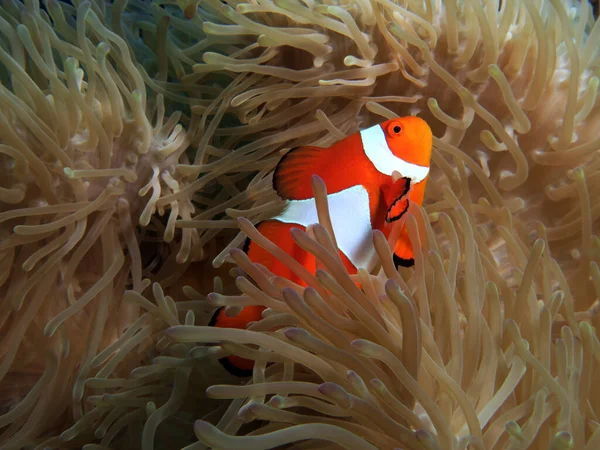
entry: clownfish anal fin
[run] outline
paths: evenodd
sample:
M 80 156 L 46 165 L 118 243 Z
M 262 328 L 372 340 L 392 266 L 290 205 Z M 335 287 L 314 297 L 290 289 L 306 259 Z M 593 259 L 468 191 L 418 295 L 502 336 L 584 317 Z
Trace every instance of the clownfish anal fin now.
M 393 256 L 393 261 L 395 266 L 398 267 L 398 266 L 405 267 L 412 267 L 414 264 L 414 258 L 407 259 L 403 258 L 401 258 L 394 253 Z
M 273 187 L 276 191 L 283 199 L 292 200 L 301 200 L 312 198 L 313 194 L 311 180 L 312 176 L 318 172 L 323 163 L 322 157 L 324 149 L 319 147 L 307 146 L 293 148 L 287 152 L 280 160 L 275 169 L 273 176 Z
M 390 202 L 387 198 L 388 204 L 391 204 L 387 211 L 385 220 L 388 224 L 401 218 L 405 214 L 409 207 L 409 199 L 408 195 L 410 190 L 410 179 L 405 177 L 400 179 L 385 191 L 385 196 L 394 199 Z

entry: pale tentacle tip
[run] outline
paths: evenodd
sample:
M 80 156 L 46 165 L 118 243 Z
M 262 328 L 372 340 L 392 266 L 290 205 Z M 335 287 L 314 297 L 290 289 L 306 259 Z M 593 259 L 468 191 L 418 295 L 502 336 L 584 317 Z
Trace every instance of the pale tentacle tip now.
M 561 431 L 556 433 L 552 439 L 549 449 L 553 450 L 569 450 L 573 448 L 573 439 L 570 433 L 566 431 Z

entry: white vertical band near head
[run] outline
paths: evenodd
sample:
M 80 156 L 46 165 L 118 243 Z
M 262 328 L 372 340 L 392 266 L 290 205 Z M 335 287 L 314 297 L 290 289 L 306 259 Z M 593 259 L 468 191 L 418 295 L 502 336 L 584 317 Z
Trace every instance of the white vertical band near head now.
M 360 131 L 363 147 L 366 155 L 380 173 L 391 176 L 394 171 L 397 171 L 404 177 L 410 178 L 413 182 L 417 183 L 426 178 L 429 172 L 429 167 L 420 166 L 412 163 L 407 162 L 393 154 L 388 146 L 384 132 L 380 124 Z

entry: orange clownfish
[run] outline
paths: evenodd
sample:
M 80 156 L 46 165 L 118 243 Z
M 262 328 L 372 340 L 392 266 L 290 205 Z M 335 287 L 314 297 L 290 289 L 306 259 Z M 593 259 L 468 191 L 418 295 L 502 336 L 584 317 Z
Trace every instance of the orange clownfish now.
M 316 174 L 324 180 L 327 189 L 330 216 L 341 258 L 350 274 L 357 273 L 358 268 L 373 269 L 376 255 L 372 240 L 372 230 L 377 229 L 389 236 L 393 222 L 401 218 L 408 209 L 409 201 L 422 204 L 429 173 L 432 144 L 432 133 L 427 123 L 418 117 L 409 116 L 390 120 L 351 135 L 327 148 L 309 146 L 292 149 L 281 158 L 273 174 L 273 187 L 286 202 L 286 207 L 280 215 L 260 223 L 257 227 L 261 233 L 314 273 L 317 265 L 315 256 L 300 248 L 292 239 L 289 231 L 293 228 L 303 229 L 319 221 L 310 178 Z M 306 285 L 291 270 L 258 245 L 247 239 L 244 248 L 250 260 L 262 264 L 274 274 L 288 279 L 300 285 Z M 221 307 L 211 319 L 210 326 L 244 328 L 248 323 L 262 319 L 263 306 L 245 307 L 237 317 L 227 317 Z M 396 265 L 408 267 L 414 264 L 412 247 L 405 227 L 396 243 L 393 256 Z M 242 376 L 250 376 L 253 362 L 233 356 L 221 360 L 222 364 L 232 373 Z M 402 176 L 394 181 L 396 171 Z

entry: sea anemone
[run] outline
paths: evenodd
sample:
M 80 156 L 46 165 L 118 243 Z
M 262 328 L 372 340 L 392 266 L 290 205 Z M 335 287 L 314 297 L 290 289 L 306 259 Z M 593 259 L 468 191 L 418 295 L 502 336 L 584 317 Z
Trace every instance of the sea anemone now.
M 268 177 L 279 157 L 274 152 L 301 145 L 326 145 L 376 122 L 397 115 L 418 114 L 429 122 L 435 134 L 432 179 L 427 194 L 430 203 L 442 206 L 441 187 L 449 184 L 458 195 L 475 198 L 473 213 L 478 215 L 478 226 L 485 227 L 507 208 L 519 219 L 519 238 L 527 242 L 532 240 L 537 221 L 546 224 L 549 242 L 565 273 L 573 289 L 589 290 L 589 264 L 597 255 L 598 240 L 582 242 L 580 232 L 584 223 L 591 225 L 600 215 L 596 203 L 582 211 L 575 200 L 579 194 L 576 168 L 582 168 L 591 201 L 600 194 L 597 180 L 600 142 L 598 97 L 600 25 L 594 19 L 590 4 L 554 1 L 490 2 L 394 2 L 386 0 L 333 3 L 279 0 L 257 2 L 202 2 L 191 23 L 202 29 L 203 39 L 193 46 L 180 48 L 173 58 L 215 45 L 220 51 L 203 51 L 202 62 L 193 66 L 193 73 L 180 77 L 183 86 L 201 86 L 217 74 L 232 80 L 219 97 L 203 111 L 202 120 L 214 119 L 203 131 L 196 163 L 205 155 L 222 155 L 217 173 L 250 175 L 234 185 L 244 195 L 254 195 L 260 187 L 268 188 Z M 505 261 L 502 245 L 494 245 L 496 262 L 508 268 L 515 261 Z M 217 127 L 217 120 L 235 115 L 242 125 Z M 254 205 L 265 209 L 276 198 L 266 195 Z M 202 234 L 206 222 L 182 222 L 179 226 L 196 226 Z M 207 183 L 202 177 L 188 187 L 190 191 Z M 179 25 L 172 30 L 173 39 L 186 33 Z M 582 295 L 576 307 L 589 307 L 588 298 Z M 214 262 L 221 265 L 230 246 Z M 239 246 L 241 234 L 231 245 Z M 218 212 L 227 212 L 225 204 Z
M 214 415 L 195 425 L 202 442 L 221 447 L 267 448 L 285 441 L 300 449 L 308 432 L 347 447 L 399 445 L 450 448 L 596 447 L 598 402 L 591 388 L 599 353 L 595 330 L 600 284 L 600 240 L 592 233 L 600 215 L 598 100 L 600 29 L 588 3 L 555 0 L 394 2 L 389 0 L 324 2 L 311 0 L 179 1 L 185 16 L 171 5 L 132 0 L 108 6 L 80 1 L 73 6 L 49 1 L 47 14 L 34 3 L 6 3 L 2 9 L 2 128 L 0 160 L 5 171 L 0 192 L 0 286 L 3 297 L 2 393 L 13 401 L 5 404 L 0 441 L 11 449 L 21 445 L 78 446 L 99 440 L 103 446 L 153 446 L 154 440 L 171 443 L 158 424 L 171 427 L 203 416 L 208 399 L 183 394 L 199 391 L 216 358 L 232 352 L 257 361 L 249 386 L 209 388 L 209 396 L 234 400 L 221 418 Z M 432 171 L 424 210 L 415 208 L 406 223 L 418 251 L 415 269 L 395 271 L 380 236 L 375 236 L 383 272 L 350 278 L 337 264 L 333 244 L 318 225 L 313 238 L 298 232 L 293 237 L 320 258 L 324 268 L 315 275 L 300 272 L 311 288 L 302 290 L 250 263 L 238 249 L 245 233 L 236 234 L 240 216 L 257 222 L 276 213 L 281 204 L 271 187 L 271 173 L 283 151 L 301 145 L 326 145 L 385 118 L 416 113 L 429 122 L 435 134 Z M 155 302 L 148 300 L 149 277 L 169 289 L 201 254 L 214 256 L 215 267 L 235 260 L 259 286 L 243 278 L 236 281 L 242 297 L 217 287 L 209 302 L 232 310 L 253 302 L 267 306 L 264 319 L 246 332 L 197 327 L 210 311 L 202 292 L 185 291 L 193 303 L 174 304 L 158 285 L 151 285 Z M 67 404 L 76 423 L 58 438 L 36 438 L 61 420 Z M 269 246 L 246 221 L 241 220 L 243 231 Z M 83 401 L 86 377 L 94 390 L 88 403 Z M 170 214 L 164 223 L 152 212 Z M 16 382 L 31 373 L 34 381 Z M 328 448 L 322 441 L 305 444 Z
M 600 378 L 600 342 L 586 315 L 574 314 L 572 293 L 548 288 L 565 276 L 548 253 L 548 242 L 540 238 L 527 248 L 528 258 L 513 269 L 519 272 L 519 281 L 513 289 L 498 271 L 487 247 L 480 247 L 481 234 L 464 206 L 447 186 L 442 193 L 448 206 L 434 216 L 444 230 L 436 235 L 429 217 L 418 206 L 405 218 L 412 244 L 422 243 L 415 257 L 416 269 L 399 274 L 394 266 L 388 242 L 378 230 L 373 236 L 381 268 L 376 275 L 362 271 L 354 276 L 348 275 L 327 229 L 319 224 L 306 232 L 292 229 L 293 241 L 316 256 L 322 266 L 313 277 L 245 220 L 240 220 L 243 231 L 287 265 L 309 285 L 304 289 L 272 274 L 237 249 L 230 253 L 247 275 L 236 280 L 241 296 L 209 295 L 211 303 L 233 307 L 260 305 L 267 307 L 262 319 L 243 331 L 181 324 L 167 330 L 168 337 L 189 345 L 220 342 L 223 351 L 255 360 L 252 379 L 246 384 L 213 385 L 206 391 L 209 398 L 234 400 L 217 426 L 199 419 L 193 428 L 200 441 L 209 447 L 235 449 L 267 449 L 293 443 L 289 448 L 406 449 L 491 449 L 512 448 L 593 449 L 600 445 L 600 431 L 595 421 L 600 410 L 600 398 L 591 388 Z M 510 257 L 516 259 L 523 250 L 515 241 L 506 247 Z M 325 192 L 315 192 L 326 203 Z
M 167 281 L 177 273 L 175 261 L 189 262 L 200 257 L 201 248 L 193 248 L 195 230 L 175 231 L 175 218 L 190 218 L 195 208 L 187 198 L 158 207 L 156 201 L 183 188 L 189 181 L 175 173 L 174 165 L 189 162 L 184 153 L 190 141 L 180 122 L 181 112 L 166 117 L 162 95 L 148 97 L 147 87 L 126 42 L 104 25 L 107 12 L 94 3 L 82 2 L 76 7 L 49 1 L 45 11 L 34 1 L 24 3 L 8 2 L 1 8 L 0 75 L 0 171 L 0 278 L 2 339 L 0 373 L 1 387 L 0 446 L 5 449 L 22 448 L 51 428 L 81 417 L 89 406 L 82 402 L 86 379 L 105 370 L 102 351 L 123 336 L 124 330 L 138 319 L 139 307 L 121 301 L 125 289 L 142 292 L 152 278 Z M 120 369 L 126 374 L 144 359 L 144 352 L 129 354 Z M 142 339 L 144 330 L 132 334 L 131 330 L 125 334 L 134 341 Z M 155 218 L 155 211 L 169 218 L 164 222 Z
M 231 171 L 241 170 L 250 158 L 263 169 L 251 183 L 267 180 L 274 164 L 273 151 L 301 145 L 327 145 L 372 123 L 399 115 L 418 114 L 428 120 L 436 136 L 425 211 L 412 226 L 413 240 L 423 246 L 415 269 L 398 276 L 380 252 L 385 275 L 361 274 L 362 294 L 335 263 L 335 253 L 315 228 L 319 248 L 300 232 L 293 236 L 299 244 L 311 249 L 328 270 L 306 279 L 311 288 L 303 291 L 249 263 L 238 250 L 228 254 L 242 240 L 240 235 L 214 262 L 235 259 L 260 287 L 238 279 L 242 297 L 211 297 L 214 303 L 234 308 L 250 304 L 269 306 L 263 320 L 246 331 L 175 327 L 168 334 L 187 343 L 225 341 L 225 350 L 257 361 L 253 379 L 247 387 L 213 387 L 208 396 L 236 399 L 217 429 L 243 435 L 242 424 L 256 418 L 266 420 L 250 437 L 228 437 L 202 421 L 195 430 L 204 444 L 229 448 L 266 448 L 315 436 L 349 448 L 407 446 L 497 448 L 568 448 L 594 448 L 600 438 L 594 425 L 598 403 L 587 389 L 597 348 L 597 298 L 600 293 L 600 242 L 592 231 L 600 216 L 598 172 L 600 142 L 598 101 L 600 29 L 588 3 L 550 2 L 395 2 L 387 1 L 335 3 L 281 1 L 206 3 L 196 17 L 208 39 L 230 38 L 239 41 L 227 53 L 207 52 L 183 82 L 202 82 L 207 73 L 230 73 L 233 81 L 222 97 L 221 110 L 236 114 L 243 125 L 214 130 L 224 154 L 248 139 L 229 160 Z M 422 350 L 411 330 L 409 351 L 401 346 L 406 328 L 421 330 Z M 405 319 L 398 311 L 409 302 L 417 319 Z M 244 232 L 271 247 L 245 223 Z M 258 202 L 256 211 L 273 200 L 271 196 Z M 252 79 L 252 87 L 237 88 Z M 381 385 L 391 394 L 383 398 Z
M 121 336 L 100 352 L 95 359 L 102 368 L 85 381 L 89 393 L 84 400 L 88 407 L 83 415 L 75 423 L 61 429 L 59 434 L 40 441 L 44 448 L 80 448 L 91 442 L 98 442 L 97 446 L 92 445 L 86 448 L 153 448 L 155 441 L 168 443 L 169 448 L 181 448 L 193 440 L 193 421 L 200 416 L 216 422 L 226 409 L 224 402 L 207 399 L 203 391 L 217 379 L 235 381 L 233 376 L 223 376 L 220 365 L 214 357 L 223 353 L 221 349 L 201 347 L 191 344 L 182 344 L 167 337 L 164 333 L 170 326 L 206 323 L 208 315 L 213 308 L 200 293 L 188 286 L 183 290 L 187 298 L 176 301 L 165 293 L 159 283 L 153 283 L 151 288 L 142 293 L 128 289 L 123 295 L 124 303 L 137 306 L 142 312 Z M 132 355 L 140 355 L 139 366 L 127 373 L 120 366 L 124 361 L 131 360 Z M 222 288 L 217 281 L 213 287 L 215 292 L 221 292 Z

